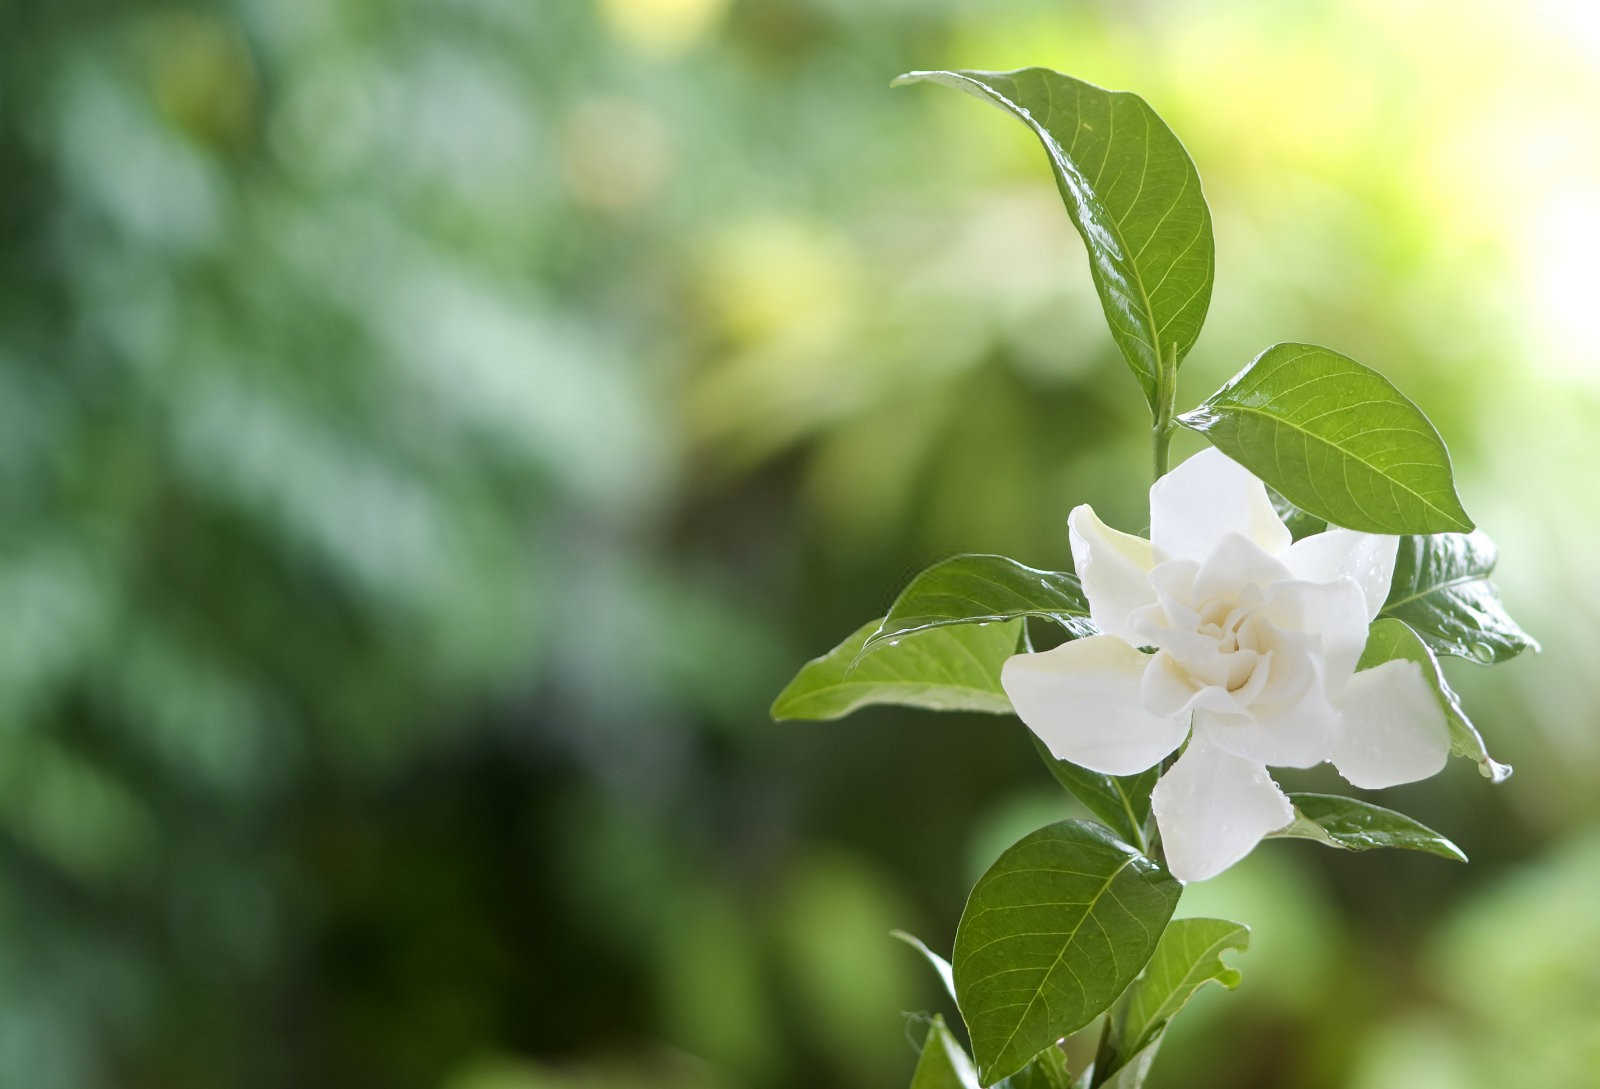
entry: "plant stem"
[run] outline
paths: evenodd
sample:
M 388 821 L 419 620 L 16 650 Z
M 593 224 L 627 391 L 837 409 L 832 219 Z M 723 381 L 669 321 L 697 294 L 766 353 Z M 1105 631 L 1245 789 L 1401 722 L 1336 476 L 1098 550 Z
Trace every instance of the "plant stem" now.
M 1165 353 L 1158 352 L 1161 363 L 1157 377 L 1157 403 L 1154 409 L 1152 430 L 1154 479 L 1158 479 L 1166 474 L 1169 468 L 1169 449 L 1172 436 L 1176 429 L 1174 420 L 1177 388 L 1177 346 L 1173 342 Z
M 1177 345 L 1173 342 L 1163 353 L 1158 345 L 1157 352 L 1160 365 L 1157 377 L 1157 397 L 1152 416 L 1153 479 L 1158 480 L 1168 472 L 1171 440 L 1176 429 Z M 1123 1000 L 1118 1000 L 1105 1015 L 1089 1082 L 1090 1089 L 1103 1085 L 1114 1072 L 1119 1060 L 1126 1060 L 1130 1056 L 1119 1056 L 1113 1036 L 1113 1025 L 1124 1013 Z M 1157 829 L 1151 828 L 1146 835 L 1148 843 L 1142 848 L 1158 865 L 1165 866 L 1165 853 Z M 1164 761 L 1161 768 L 1163 775 L 1176 757 L 1176 753 Z
M 1113 1040 L 1113 1024 L 1124 1015 L 1126 992 L 1106 1013 L 1096 1052 L 1089 1083 L 1090 1089 L 1101 1086 L 1115 1072 L 1112 1068 L 1132 1057 L 1127 1055 L 1118 1055 L 1116 1045 Z M 1164 847 L 1159 836 L 1159 831 L 1152 818 L 1145 836 L 1149 844 L 1143 852 L 1164 869 L 1166 864 Z M 1181 754 L 1175 752 L 1164 759 L 1159 767 L 1164 776 Z M 1158 478 L 1161 470 L 1161 460 L 1165 452 L 1164 445 L 1157 443 Z
M 1105 1014 L 1088 1085 L 1092 1089 L 1102 1086 L 1132 1056 L 1117 1054 L 1117 1045 L 1113 1040 L 1113 1025 L 1125 1015 L 1128 992 L 1124 993 Z M 1128 1045 L 1129 1041 L 1121 1041 L 1124 1047 Z
M 1169 464 L 1169 447 L 1174 427 L 1166 425 L 1157 424 L 1152 430 L 1154 459 L 1153 479 L 1159 479 L 1168 472 Z
M 1112 1072 L 1112 1067 L 1116 1058 L 1111 1040 L 1113 1019 L 1120 1013 L 1116 1005 L 1107 1011 L 1098 1044 L 1090 1081 L 1091 1088 L 1101 1086 Z

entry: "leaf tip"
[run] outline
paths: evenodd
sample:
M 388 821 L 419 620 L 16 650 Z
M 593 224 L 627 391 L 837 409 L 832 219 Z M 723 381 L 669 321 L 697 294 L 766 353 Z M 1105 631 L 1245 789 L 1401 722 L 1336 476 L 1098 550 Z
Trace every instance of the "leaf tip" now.
M 1514 770 L 1511 765 L 1505 764 L 1486 756 L 1479 763 L 1478 767 L 1480 775 L 1497 785 L 1506 781 L 1512 776 Z
M 778 693 L 769 709 L 769 715 L 773 722 L 780 723 L 807 720 L 815 720 L 822 717 L 814 713 L 808 714 L 805 709 L 806 695 L 803 691 L 797 692 L 796 688 L 805 676 L 805 668 Z

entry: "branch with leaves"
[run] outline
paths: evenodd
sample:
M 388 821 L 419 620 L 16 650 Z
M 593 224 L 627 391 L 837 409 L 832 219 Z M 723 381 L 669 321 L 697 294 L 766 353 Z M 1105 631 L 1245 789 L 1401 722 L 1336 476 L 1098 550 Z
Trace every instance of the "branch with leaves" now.
M 772 706 L 775 719 L 834 719 L 873 703 L 1019 715 L 1052 777 L 1097 820 L 1065 820 L 1034 831 L 1003 852 L 970 893 L 949 962 L 906 934 L 942 976 L 968 1033 L 971 1058 L 942 1019 L 933 1020 L 912 1086 L 1139 1089 L 1171 1019 L 1204 983 L 1239 984 L 1220 955 L 1247 947 L 1248 927 L 1224 919 L 1173 919 L 1184 883 L 1215 876 L 1269 837 L 1307 838 L 1338 849 L 1403 848 L 1466 861 L 1454 843 L 1409 817 L 1352 797 L 1281 792 L 1267 769 L 1331 763 L 1350 784 L 1371 790 L 1427 777 L 1460 754 L 1496 783 L 1511 773 L 1493 758 L 1440 669 L 1439 655 L 1496 665 L 1538 645 L 1510 618 L 1490 581 L 1496 550 L 1463 509 L 1445 442 L 1421 410 L 1377 371 L 1323 346 L 1285 342 L 1267 348 L 1197 408 L 1177 411 L 1178 371 L 1203 326 L 1213 287 L 1214 236 L 1198 172 L 1180 141 L 1142 99 L 1038 68 L 1009 72 L 912 72 L 895 83 L 931 82 L 964 91 L 1017 117 L 1041 140 L 1069 216 L 1083 239 L 1109 330 L 1151 409 L 1154 477 L 1149 539 L 1106 527 L 1086 504 L 1069 515 L 1073 571 L 1037 570 L 1000 555 L 957 555 L 917 575 L 886 612 L 801 669 Z M 1099 1021 L 1094 1062 L 1074 1073 L 1060 1042 Z M 1212 447 L 1172 468 L 1168 450 L 1177 427 L 1202 434 Z M 1053 648 L 1034 651 L 1029 621 L 1054 631 Z

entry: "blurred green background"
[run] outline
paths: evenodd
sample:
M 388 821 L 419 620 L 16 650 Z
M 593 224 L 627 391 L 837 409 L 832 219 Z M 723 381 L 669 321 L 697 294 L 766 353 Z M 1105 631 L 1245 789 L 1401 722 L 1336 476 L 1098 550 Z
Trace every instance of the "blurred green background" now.
M 960 95 L 886 85 L 906 68 L 1047 66 L 1147 96 L 1189 145 L 1218 224 L 1217 287 L 1207 330 L 1184 369 L 1181 402 L 1192 405 L 1271 341 L 1318 340 L 1378 367 L 1424 405 L 1451 443 L 1466 504 L 1504 549 L 1499 580 L 1512 610 L 1547 647 L 1494 672 L 1449 666 L 1511 782 L 1494 788 L 1458 760 L 1437 780 L 1380 796 L 1457 839 L 1472 865 L 1270 842 L 1220 880 L 1190 889 L 1180 912 L 1232 915 L 1256 928 L 1241 990 L 1199 999 L 1158 1062 L 1155 1086 L 1455 1089 L 1593 1086 L 1600 1059 L 1600 673 L 1590 663 L 1600 617 L 1595 253 L 1600 251 L 1600 17 L 1586 0 L 1360 0 L 1338 3 L 979 0 L 246 0 L 215 4 L 11 0 L 0 55 L 0 1083 L 38 1088 L 344 1086 L 461 1089 L 875 1089 L 905 1084 L 924 1012 L 946 1009 L 934 978 L 886 932 L 901 925 L 947 949 L 969 884 L 1009 839 L 1069 812 L 1014 720 L 873 711 L 839 724 L 773 726 L 765 708 L 792 670 L 880 611 L 913 571 L 954 551 L 1002 551 L 1039 566 L 1066 565 L 1065 511 L 1086 499 L 1123 528 L 1138 528 L 1147 455 L 1142 400 L 1106 335 L 1079 245 L 1024 128 Z

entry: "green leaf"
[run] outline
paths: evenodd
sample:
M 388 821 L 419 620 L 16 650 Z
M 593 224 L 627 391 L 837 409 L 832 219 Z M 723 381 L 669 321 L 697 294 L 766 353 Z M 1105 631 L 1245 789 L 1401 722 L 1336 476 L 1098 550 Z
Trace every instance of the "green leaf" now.
M 1226 950 L 1244 951 L 1249 945 L 1249 927 L 1225 920 L 1194 918 L 1171 921 L 1141 977 L 1131 985 L 1112 1014 L 1112 1028 L 1097 1062 L 1109 1065 L 1109 1075 L 1097 1083 L 1110 1089 L 1142 1089 L 1170 1021 L 1206 982 L 1214 981 L 1231 990 L 1238 986 L 1241 976 L 1222 961 L 1221 954 Z
M 1067 1055 L 1057 1046 L 1052 1044 L 1037 1055 L 1020 1071 L 996 1083 L 993 1089 L 1071 1089 L 1072 1078 Z
M 1057 782 L 1119 836 L 1142 851 L 1146 846 L 1144 829 L 1150 813 L 1150 795 L 1160 774 L 1159 765 L 1132 776 L 1116 777 L 1092 771 L 1055 757 L 1041 740 L 1030 731 L 1029 735 L 1041 759 Z
M 1424 678 L 1433 688 L 1445 716 L 1451 739 L 1451 752 L 1477 762 L 1481 774 L 1495 782 L 1502 782 L 1512 774 L 1512 768 L 1490 758 L 1483 737 L 1466 715 L 1456 694 L 1447 683 L 1437 658 L 1415 631 L 1399 619 L 1381 617 L 1370 626 L 1368 639 L 1357 669 L 1368 669 L 1394 659 L 1409 660 L 1418 663 Z
M 1327 522 L 1298 508 L 1270 486 L 1267 490 L 1269 500 L 1280 519 L 1290 531 L 1294 541 L 1325 531 Z
M 1200 433 L 1299 508 L 1339 526 L 1375 533 L 1395 534 L 1470 531 L 1473 527 L 1456 494 L 1449 454 L 1439 434 L 1421 411 L 1379 373 L 1327 348 L 1291 343 L 1268 348 L 1200 407 L 1177 418 L 1180 423 Z
M 942 1017 L 935 1015 L 924 1043 L 911 1083 L 911 1089 L 979 1089 L 979 1083 L 970 1059 L 949 1031 Z
M 935 1015 L 913 1076 L 911 1089 L 980 1089 L 980 1083 L 971 1061 L 939 1015 Z M 1021 1070 L 995 1084 L 991 1089 L 1071 1089 L 1071 1075 L 1067 1057 L 1061 1049 L 1053 1045 L 1041 1051 Z
M 958 1001 L 970 1033 L 981 1080 L 988 1085 L 1021 1069 L 1042 1050 L 1104 1012 L 1146 964 L 1179 898 L 1182 886 L 1163 869 L 1095 824 L 1068 819 L 1042 828 L 1008 848 L 974 887 L 958 927 L 953 960 Z
M 970 1059 L 949 1030 L 942 1017 L 934 1015 L 911 1084 L 911 1089 L 981 1089 L 978 1077 Z M 991 1089 L 1071 1089 L 1071 1074 L 1066 1054 L 1053 1044 L 1035 1056 L 1023 1069 L 995 1084 Z
M 869 651 L 887 641 L 937 627 L 1003 621 L 1031 616 L 1053 621 L 1075 638 L 1095 634 L 1096 630 L 1088 619 L 1089 607 L 1076 574 L 1032 569 L 1002 555 L 958 555 L 927 568 L 913 579 L 894 602 L 880 629 L 867 640 L 864 649 Z
M 1285 828 L 1269 833 L 1270 837 L 1311 839 L 1333 847 L 1358 851 L 1386 848 L 1414 850 L 1461 862 L 1467 861 L 1467 856 L 1451 841 L 1408 816 L 1354 798 L 1310 793 L 1292 793 L 1288 796 L 1295 809 L 1295 820 Z
M 1135 1056 L 1159 1039 L 1167 1025 L 1202 985 L 1213 980 L 1230 990 L 1238 986 L 1241 977 L 1237 971 L 1225 965 L 1220 956 L 1226 950 L 1244 951 L 1249 945 L 1249 927 L 1221 919 L 1189 918 L 1172 921 L 1162 936 L 1147 967 L 1125 996 L 1114 1034 L 1115 1054 Z
M 1489 578 L 1497 561 L 1497 549 L 1487 535 L 1480 531 L 1469 534 L 1448 533 L 1401 537 L 1390 594 L 1380 614 L 1405 621 L 1435 652 L 1465 657 L 1488 665 L 1506 661 L 1525 650 L 1539 650 L 1538 643 L 1510 618 Z
M 870 621 L 828 653 L 807 663 L 775 700 L 770 713 L 776 719 L 825 720 L 839 718 L 865 705 L 892 704 L 930 709 L 1010 713 L 1012 708 L 1000 684 L 1000 670 L 1005 660 L 1022 647 L 1023 620 L 1012 622 L 931 629 L 891 641 L 863 656 L 864 641 L 879 628 L 881 621 Z
M 939 976 L 952 999 L 955 1000 L 956 996 L 951 964 L 935 952 L 920 939 L 906 931 L 893 930 L 891 936 L 911 947 L 919 952 Z
M 1071 219 L 1086 243 L 1092 277 L 1112 334 L 1155 412 L 1161 397 L 1160 373 L 1187 354 L 1200 332 L 1210 302 L 1214 264 L 1212 224 L 1196 168 L 1178 139 L 1143 99 L 1129 92 L 1113 92 L 1040 67 L 1008 72 L 956 71 L 911 72 L 894 81 L 896 85 L 925 81 L 956 88 L 1008 111 L 1029 127 L 1041 141 Z
M 1157 1038 L 1117 1068 L 1110 1078 L 1100 1083 L 1099 1089 L 1142 1089 L 1146 1080 L 1161 1043 L 1161 1036 Z

